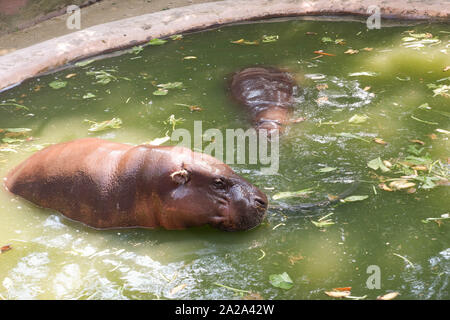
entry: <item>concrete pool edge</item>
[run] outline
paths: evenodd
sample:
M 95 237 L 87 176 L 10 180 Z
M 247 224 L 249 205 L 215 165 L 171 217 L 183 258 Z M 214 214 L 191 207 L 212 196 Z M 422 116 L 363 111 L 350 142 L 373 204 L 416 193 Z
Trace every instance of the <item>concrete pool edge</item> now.
M 292 0 L 226 0 L 228 1 L 212 2 L 192 5 L 143 15 L 98 25 L 63 36 L 45 41 L 0 57 L 0 92 L 25 80 L 55 69 L 72 62 L 144 43 L 154 38 L 161 38 L 176 34 L 206 29 L 216 26 L 240 22 L 278 17 L 312 16 L 327 15 L 344 15 L 369 16 L 367 9 L 374 5 L 379 6 L 382 19 L 397 19 L 445 21 L 449 21 L 450 5 L 446 6 L 438 3 L 425 4 L 420 2 L 412 3 L 408 0 L 401 0 L 387 4 L 382 0 L 357 0 L 353 1 L 321 0 L 312 1 Z

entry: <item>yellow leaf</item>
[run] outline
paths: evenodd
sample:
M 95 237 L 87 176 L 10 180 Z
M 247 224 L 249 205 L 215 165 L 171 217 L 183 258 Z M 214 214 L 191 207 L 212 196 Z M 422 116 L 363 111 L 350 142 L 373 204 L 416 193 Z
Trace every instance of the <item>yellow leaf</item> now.
M 390 292 L 392 293 L 388 293 L 382 296 L 377 297 L 377 300 L 391 300 L 397 297 L 400 294 L 397 292 Z
M 331 297 L 336 298 L 342 298 L 350 295 L 352 293 L 349 291 L 325 291 L 325 295 L 326 294 Z

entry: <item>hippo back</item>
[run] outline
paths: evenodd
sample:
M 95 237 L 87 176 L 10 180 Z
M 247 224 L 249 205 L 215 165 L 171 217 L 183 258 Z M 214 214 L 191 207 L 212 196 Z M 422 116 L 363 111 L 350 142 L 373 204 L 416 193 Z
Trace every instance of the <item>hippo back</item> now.
M 242 70 L 234 75 L 231 81 L 231 93 L 234 99 L 241 104 L 247 106 L 254 112 L 270 107 L 288 107 L 292 105 L 296 87 L 295 81 L 290 74 L 279 69 L 270 67 L 250 67 Z

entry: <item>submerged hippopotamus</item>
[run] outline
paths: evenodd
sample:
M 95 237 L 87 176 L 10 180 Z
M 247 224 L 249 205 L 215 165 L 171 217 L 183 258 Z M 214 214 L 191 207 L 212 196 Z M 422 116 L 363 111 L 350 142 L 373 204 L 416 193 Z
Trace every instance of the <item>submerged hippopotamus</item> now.
M 240 104 L 246 107 L 250 112 L 254 127 L 258 130 L 261 129 L 266 129 L 269 133 L 275 130 L 283 131 L 283 126 L 288 123 L 293 110 L 292 105 L 298 88 L 294 79 L 289 73 L 273 67 L 250 67 L 242 70 L 234 74 L 231 80 L 230 88 L 232 97 Z
M 228 231 L 247 230 L 260 224 L 267 208 L 267 196 L 257 188 L 236 174 L 230 167 L 211 156 L 194 152 L 184 147 L 167 147 L 143 145 L 137 146 L 115 143 L 93 138 L 88 138 L 50 146 L 36 153 L 12 170 L 5 179 L 5 185 L 8 190 L 42 207 L 54 209 L 71 219 L 98 229 L 132 227 L 178 229 L 206 225 Z

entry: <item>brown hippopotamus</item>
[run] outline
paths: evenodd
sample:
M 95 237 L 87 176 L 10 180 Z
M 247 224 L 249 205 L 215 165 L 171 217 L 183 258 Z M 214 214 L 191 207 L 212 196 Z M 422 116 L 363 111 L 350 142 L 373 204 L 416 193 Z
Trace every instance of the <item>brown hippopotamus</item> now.
M 230 88 L 232 97 L 240 104 L 248 108 L 254 125 L 257 130 L 262 129 L 266 129 L 269 134 L 274 130 L 279 130 L 281 133 L 284 125 L 288 123 L 293 110 L 292 108 L 293 100 L 298 88 L 294 79 L 289 73 L 273 67 L 250 67 L 242 70 L 234 74 L 231 80 Z
M 206 225 L 228 231 L 247 230 L 260 224 L 267 208 L 267 197 L 257 188 L 236 174 L 230 167 L 213 157 L 195 152 L 183 147 L 168 147 L 144 145 L 136 146 L 111 142 L 93 138 L 87 138 L 50 146 L 36 153 L 12 170 L 6 178 L 5 185 L 8 190 L 42 207 L 54 209 L 71 219 L 98 229 L 132 227 L 178 229 Z

